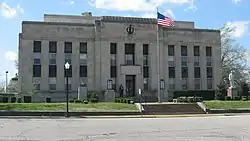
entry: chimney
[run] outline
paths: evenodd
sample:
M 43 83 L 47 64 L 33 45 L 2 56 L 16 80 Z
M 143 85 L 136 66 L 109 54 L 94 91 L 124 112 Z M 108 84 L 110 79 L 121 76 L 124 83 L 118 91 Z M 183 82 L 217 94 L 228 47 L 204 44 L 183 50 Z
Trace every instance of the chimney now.
M 82 16 L 88 17 L 92 17 L 92 12 L 86 12 L 82 13 Z

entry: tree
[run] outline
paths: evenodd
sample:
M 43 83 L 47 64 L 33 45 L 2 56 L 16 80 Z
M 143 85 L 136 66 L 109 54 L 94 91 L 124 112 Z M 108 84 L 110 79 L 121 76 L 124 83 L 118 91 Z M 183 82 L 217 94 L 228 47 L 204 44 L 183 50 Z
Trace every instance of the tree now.
M 246 78 L 249 73 L 248 72 L 246 73 L 247 68 L 246 61 L 247 63 L 246 56 L 246 51 L 247 51 L 242 45 L 238 44 L 232 35 L 232 34 L 235 30 L 235 28 L 227 27 L 229 26 L 225 25 L 224 26 L 221 30 L 221 65 L 222 81 L 226 81 L 227 83 L 229 82 L 228 77 L 230 71 L 234 71 L 235 76 L 235 80 L 239 81 L 236 83 L 240 84 L 242 82 L 246 81 Z

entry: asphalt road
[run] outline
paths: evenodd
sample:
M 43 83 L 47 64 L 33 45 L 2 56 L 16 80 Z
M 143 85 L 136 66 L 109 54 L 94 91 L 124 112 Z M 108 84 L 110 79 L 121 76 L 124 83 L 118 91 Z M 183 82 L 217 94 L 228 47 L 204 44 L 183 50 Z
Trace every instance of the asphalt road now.
M 100 119 L 0 119 L 0 141 L 19 141 L 23 140 L 38 141 L 250 141 L 250 118 L 249 114 L 244 116 L 205 117 L 173 118 L 146 118 L 142 119 L 138 118 Z

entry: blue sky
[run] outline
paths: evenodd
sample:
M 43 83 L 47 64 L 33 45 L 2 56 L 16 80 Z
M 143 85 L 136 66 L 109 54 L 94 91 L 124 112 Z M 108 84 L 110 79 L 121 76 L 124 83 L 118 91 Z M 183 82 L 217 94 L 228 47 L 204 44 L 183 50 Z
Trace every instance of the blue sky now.
M 250 50 L 250 27 L 250 18 L 249 14 L 250 0 L 115 0 L 117 1 L 111 0 L 44 0 L 40 1 L 36 0 L 0 0 L 0 48 L 1 52 L 0 58 L 1 62 L 0 73 L 0 82 L 5 80 L 5 72 L 7 69 L 12 77 L 16 72 L 13 59 L 14 61 L 17 57 L 18 39 L 18 34 L 21 30 L 21 22 L 25 20 L 34 20 L 43 21 L 43 14 L 60 14 L 79 15 L 86 11 L 90 11 L 97 16 L 106 15 L 129 16 L 151 17 L 155 17 L 156 6 L 159 5 L 159 11 L 178 21 L 194 21 L 197 28 L 219 28 L 226 24 L 236 28 L 236 32 L 232 33 L 239 43 L 243 45 L 246 48 Z

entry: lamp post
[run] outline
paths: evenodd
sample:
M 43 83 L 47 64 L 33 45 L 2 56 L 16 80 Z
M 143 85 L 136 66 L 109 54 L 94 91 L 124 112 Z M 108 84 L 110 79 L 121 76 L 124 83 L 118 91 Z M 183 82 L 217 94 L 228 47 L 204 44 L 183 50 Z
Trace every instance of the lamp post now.
M 7 93 L 8 81 L 8 71 L 4 72 L 6 73 L 6 80 L 5 89 L 5 93 Z
M 65 63 L 66 75 L 66 104 L 67 102 L 66 111 L 66 117 L 69 117 L 69 95 L 68 92 L 69 94 L 68 81 L 68 73 L 70 66 L 71 65 L 67 62 Z

